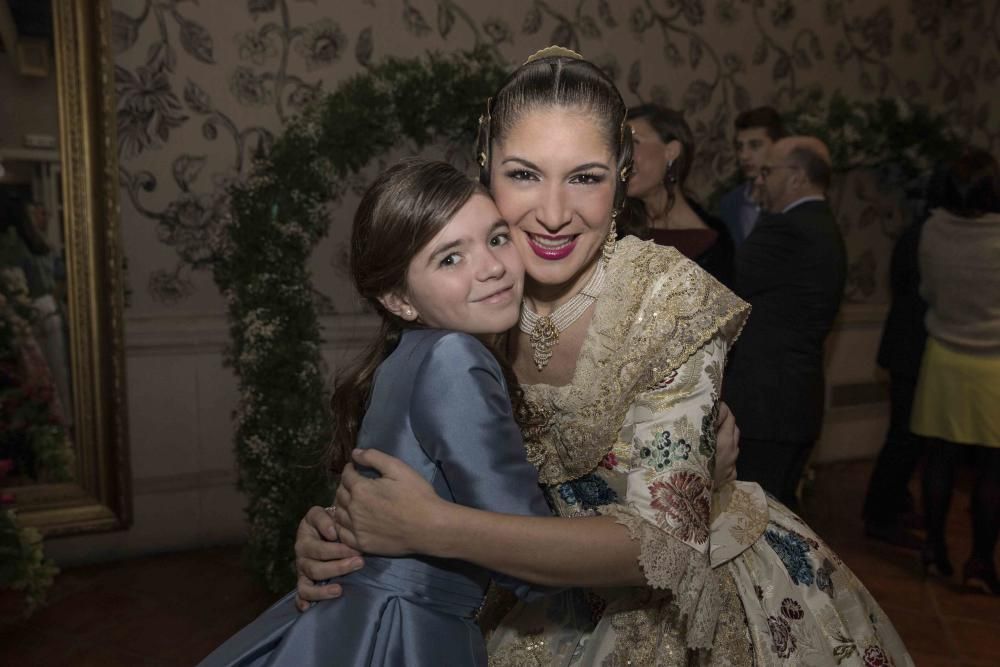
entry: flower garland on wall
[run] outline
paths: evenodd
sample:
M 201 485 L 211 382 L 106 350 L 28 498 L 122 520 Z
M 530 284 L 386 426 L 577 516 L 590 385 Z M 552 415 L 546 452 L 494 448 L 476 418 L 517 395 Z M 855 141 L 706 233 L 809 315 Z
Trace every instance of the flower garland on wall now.
M 237 377 L 240 398 L 236 412 L 235 444 L 240 486 L 248 500 L 249 540 L 246 554 L 250 565 L 272 590 L 285 590 L 294 584 L 293 547 L 297 524 L 310 504 L 327 504 L 333 495 L 325 473 L 319 466 L 330 439 L 329 389 L 324 382 L 316 298 L 307 264 L 313 250 L 330 226 L 330 208 L 357 185 L 359 172 L 391 149 L 409 145 L 414 151 L 437 141 L 464 148 L 473 145 L 481 103 L 500 85 L 508 70 L 491 49 L 412 59 L 388 59 L 347 80 L 291 122 L 266 155 L 257 155 L 251 178 L 231 188 L 229 216 L 215 244 L 218 260 L 213 264 L 214 278 L 227 302 L 231 340 L 226 356 Z
M 32 377 L 27 360 L 39 352 L 31 329 L 38 313 L 30 301 L 25 275 L 20 269 L 6 268 L 0 271 L 0 399 L 0 486 L 13 469 L 19 476 L 50 481 L 64 481 L 72 476 L 73 459 L 64 427 L 53 409 L 54 391 L 48 378 Z M 17 520 L 14 493 L 0 493 L 0 587 L 24 591 L 26 615 L 41 606 L 58 570 L 44 555 L 42 537 L 34 528 L 21 526 Z
M 824 113 L 815 113 L 819 100 L 813 100 L 785 118 L 795 133 L 816 136 L 828 145 L 835 171 L 846 171 L 864 168 L 873 168 L 885 171 L 891 184 L 901 185 L 926 177 L 937 162 L 955 155 L 962 145 L 945 117 L 922 105 L 912 105 L 900 98 L 882 98 L 872 101 L 851 101 L 842 92 L 836 92 L 826 101 Z

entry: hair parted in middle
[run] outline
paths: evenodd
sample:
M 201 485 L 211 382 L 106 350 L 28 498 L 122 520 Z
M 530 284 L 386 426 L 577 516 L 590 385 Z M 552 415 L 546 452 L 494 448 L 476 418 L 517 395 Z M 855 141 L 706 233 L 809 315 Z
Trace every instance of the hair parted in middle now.
M 502 144 L 518 121 L 531 111 L 555 108 L 581 111 L 598 124 L 616 161 L 614 210 L 620 210 L 625 198 L 626 180 L 632 168 L 632 145 L 631 134 L 626 126 L 626 106 L 616 86 L 603 70 L 587 60 L 569 55 L 544 55 L 548 52 L 560 53 L 559 49 L 550 48 L 538 53 L 514 71 L 493 97 L 488 100 L 486 110 L 481 118 L 476 153 L 479 158 L 481 183 L 489 188 L 491 178 L 490 163 L 493 147 Z

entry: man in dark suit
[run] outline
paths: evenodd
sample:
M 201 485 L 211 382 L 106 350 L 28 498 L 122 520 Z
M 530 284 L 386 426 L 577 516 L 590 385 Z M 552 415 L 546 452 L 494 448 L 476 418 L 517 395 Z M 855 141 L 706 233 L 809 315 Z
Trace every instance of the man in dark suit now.
M 735 253 L 735 291 L 752 305 L 752 313 L 734 349 L 724 384 L 724 400 L 729 404 L 741 428 L 741 450 L 738 465 L 739 479 L 759 482 L 767 492 L 794 508 L 799 478 L 820 432 L 824 407 L 824 343 L 838 312 L 846 277 L 846 251 L 832 211 L 824 196 L 832 177 L 829 153 L 823 142 L 811 137 L 786 137 L 773 144 L 756 180 L 767 213 Z

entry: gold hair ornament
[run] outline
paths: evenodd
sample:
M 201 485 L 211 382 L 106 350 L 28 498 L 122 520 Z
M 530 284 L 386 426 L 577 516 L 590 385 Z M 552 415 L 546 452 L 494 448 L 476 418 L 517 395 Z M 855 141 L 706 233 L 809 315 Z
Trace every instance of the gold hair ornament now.
M 480 115 L 479 120 L 479 126 L 480 134 L 483 138 L 483 150 L 480 150 L 477 155 L 477 161 L 481 168 L 486 168 L 488 161 L 488 156 L 487 152 L 490 148 L 489 126 L 491 121 L 490 113 L 492 101 L 492 95 L 487 99 L 485 114 Z M 485 125 L 485 134 L 482 133 Z
M 611 223 L 608 236 L 606 238 L 602 247 L 602 255 L 605 262 L 609 262 L 615 251 L 617 242 L 617 228 L 616 221 L 619 213 L 618 209 L 612 210 Z
M 522 66 L 526 65 L 532 62 L 543 58 L 556 57 L 565 57 L 580 60 L 585 60 L 583 56 L 579 53 L 570 49 L 561 46 L 553 45 L 537 51 L 533 54 L 524 62 Z

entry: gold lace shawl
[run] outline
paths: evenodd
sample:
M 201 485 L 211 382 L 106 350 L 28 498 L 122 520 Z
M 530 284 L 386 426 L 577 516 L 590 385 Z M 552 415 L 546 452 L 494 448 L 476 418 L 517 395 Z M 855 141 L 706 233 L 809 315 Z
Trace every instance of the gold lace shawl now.
M 608 267 L 608 276 L 583 345 L 571 384 L 558 387 L 537 384 L 524 386 L 525 398 L 537 424 L 525 430 L 527 458 L 536 466 L 542 484 L 558 484 L 590 473 L 612 448 L 628 410 L 637 395 L 652 388 L 713 337 L 720 334 L 729 344 L 738 336 L 750 307 L 675 249 L 628 237 L 619 241 Z

